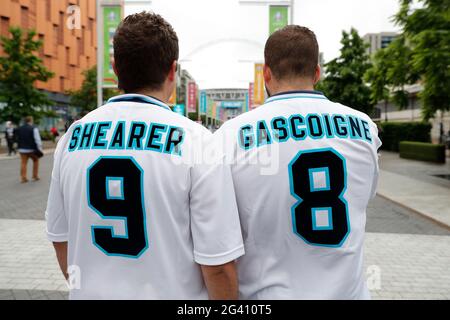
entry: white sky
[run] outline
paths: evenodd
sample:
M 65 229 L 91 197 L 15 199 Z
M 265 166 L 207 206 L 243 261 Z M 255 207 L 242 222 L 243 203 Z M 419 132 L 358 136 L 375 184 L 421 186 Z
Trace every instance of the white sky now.
M 188 70 L 196 80 L 201 89 L 214 88 L 248 88 L 248 83 L 253 81 L 253 61 L 262 61 L 264 44 L 268 36 L 269 22 L 269 11 L 268 6 L 241 4 L 236 0 L 133 0 L 134 3 L 143 1 L 143 4 L 126 4 L 125 15 L 144 10 L 151 10 L 161 15 L 176 29 L 180 42 L 180 62 L 183 68 Z M 320 50 L 324 53 L 325 61 L 329 61 L 339 55 L 341 34 L 342 30 L 348 30 L 353 26 L 358 30 L 361 36 L 369 32 L 398 31 L 391 21 L 391 17 L 398 11 L 398 0 L 295 0 L 294 23 L 308 27 L 316 33 L 319 42 Z M 214 45 L 202 47 L 208 44 Z M 199 46 L 204 50 L 198 50 Z

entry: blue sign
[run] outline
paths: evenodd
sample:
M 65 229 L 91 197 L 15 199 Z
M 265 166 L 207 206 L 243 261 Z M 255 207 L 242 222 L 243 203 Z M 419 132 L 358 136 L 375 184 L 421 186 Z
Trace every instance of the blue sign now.
M 241 101 L 224 101 L 219 105 L 223 108 L 228 109 L 242 109 L 243 105 L 243 102 Z
M 174 105 L 173 109 L 173 113 L 174 112 L 183 116 L 185 116 L 186 115 L 185 110 L 185 105 L 183 104 L 176 104 L 178 105 Z
M 200 113 L 202 114 L 206 114 L 207 112 L 207 96 L 205 91 L 201 91 L 200 96 Z

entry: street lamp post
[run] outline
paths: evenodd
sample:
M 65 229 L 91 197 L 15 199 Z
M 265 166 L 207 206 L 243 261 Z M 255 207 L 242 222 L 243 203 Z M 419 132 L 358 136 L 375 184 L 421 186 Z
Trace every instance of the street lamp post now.
M 120 6 L 122 9 L 121 13 L 123 16 L 124 0 L 96 0 L 97 34 L 97 103 L 98 107 L 103 106 L 103 89 L 106 87 L 104 83 L 104 69 L 105 57 L 104 53 L 105 49 L 104 36 L 104 20 L 103 11 L 105 7 L 112 6 Z M 111 85 L 108 86 L 111 87 Z

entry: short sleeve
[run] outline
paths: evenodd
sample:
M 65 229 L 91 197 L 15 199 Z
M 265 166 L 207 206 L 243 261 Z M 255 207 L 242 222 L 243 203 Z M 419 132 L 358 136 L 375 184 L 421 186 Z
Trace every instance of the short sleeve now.
M 371 126 L 372 144 L 373 148 L 372 153 L 373 151 L 374 167 L 374 171 L 372 185 L 371 195 L 371 199 L 372 199 L 376 196 L 378 183 L 379 175 L 379 148 L 381 147 L 382 143 L 379 137 L 377 125 L 371 121 L 370 128 Z
M 196 153 L 196 158 L 191 168 L 191 184 L 190 201 L 191 229 L 194 245 L 194 258 L 197 263 L 203 265 L 221 265 L 237 259 L 244 254 L 244 249 L 240 224 L 236 201 L 230 167 L 224 163 L 222 153 L 214 144 L 213 135 L 205 130 L 198 140 L 197 149 L 202 151 Z
M 64 209 L 64 199 L 61 188 L 60 181 L 60 166 L 61 156 L 63 152 L 65 138 L 63 137 L 59 142 L 54 155 L 54 162 L 49 193 L 46 212 L 45 211 L 47 238 L 53 242 L 64 242 L 68 241 L 68 224 Z

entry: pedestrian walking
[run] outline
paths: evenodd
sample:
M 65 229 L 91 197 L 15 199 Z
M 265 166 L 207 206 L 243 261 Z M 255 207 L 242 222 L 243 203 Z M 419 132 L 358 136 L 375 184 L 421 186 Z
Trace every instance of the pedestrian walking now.
M 7 121 L 6 124 L 5 135 L 5 139 L 7 143 L 8 151 L 8 156 L 12 156 L 13 153 L 14 155 L 17 153 L 15 147 L 14 149 L 15 137 L 15 129 L 11 121 Z
M 33 125 L 33 117 L 29 116 L 25 118 L 25 124 L 17 129 L 18 149 L 21 156 L 21 183 L 28 183 L 27 174 L 27 166 L 29 158 L 33 161 L 33 171 L 32 178 L 34 182 L 40 180 L 38 173 L 39 171 L 39 159 L 42 155 L 42 143 L 38 128 Z

